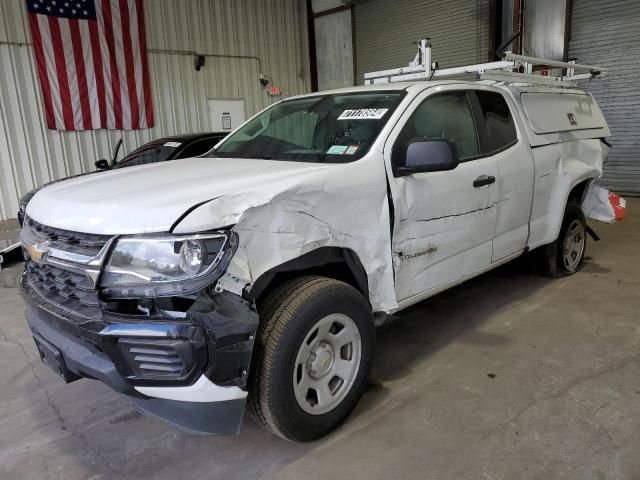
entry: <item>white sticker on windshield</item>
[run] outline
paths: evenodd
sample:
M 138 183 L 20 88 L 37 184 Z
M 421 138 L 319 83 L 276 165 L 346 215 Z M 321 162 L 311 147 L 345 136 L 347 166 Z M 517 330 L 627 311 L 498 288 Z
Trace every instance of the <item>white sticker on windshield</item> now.
M 163 144 L 163 146 L 167 147 L 171 147 L 176 148 L 180 146 L 182 144 L 179 142 L 175 142 L 171 141 Z
M 381 108 L 377 109 L 351 109 L 343 111 L 337 120 L 352 120 L 369 119 L 373 119 L 377 120 L 382 118 L 386 114 L 389 109 L 387 108 Z
M 359 148 L 359 145 L 351 145 L 346 149 L 345 154 L 348 155 L 352 155 L 356 153 Z
M 345 145 L 333 145 L 327 150 L 326 154 L 333 154 L 340 155 L 344 154 L 348 147 Z

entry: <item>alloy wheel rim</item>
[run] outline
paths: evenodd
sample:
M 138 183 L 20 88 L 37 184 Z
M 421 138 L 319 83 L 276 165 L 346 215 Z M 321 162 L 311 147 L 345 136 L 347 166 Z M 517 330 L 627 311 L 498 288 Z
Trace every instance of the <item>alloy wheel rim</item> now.
M 298 350 L 293 370 L 293 385 L 295 397 L 302 410 L 312 415 L 320 415 L 331 411 L 342 402 L 351 389 L 359 371 L 362 349 L 360 333 L 354 321 L 347 315 L 336 313 L 321 318 L 308 332 Z
M 572 272 L 578 267 L 584 251 L 585 245 L 585 229 L 583 224 L 578 220 L 573 220 L 569 225 L 566 231 L 562 247 L 562 258 L 564 266 L 567 271 Z

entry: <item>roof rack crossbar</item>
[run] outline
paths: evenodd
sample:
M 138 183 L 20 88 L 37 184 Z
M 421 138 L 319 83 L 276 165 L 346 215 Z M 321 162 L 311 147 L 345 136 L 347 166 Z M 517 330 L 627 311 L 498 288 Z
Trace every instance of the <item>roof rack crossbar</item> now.
M 545 86 L 575 87 L 577 80 L 587 79 L 607 74 L 607 69 L 602 67 L 577 64 L 573 61 L 564 62 L 514 54 L 510 52 L 505 52 L 501 61 L 491 62 L 443 69 L 439 68 L 437 62 L 431 62 L 431 42 L 428 37 L 417 42 L 418 50 L 413 61 L 406 67 L 364 73 L 365 84 L 377 84 L 404 81 L 423 80 L 430 80 L 434 78 L 461 75 L 475 74 L 482 80 L 490 80 L 499 82 L 540 85 Z M 566 69 L 566 73 L 559 76 L 533 74 L 535 66 L 546 68 L 559 68 Z M 584 72 L 576 74 L 577 71 Z

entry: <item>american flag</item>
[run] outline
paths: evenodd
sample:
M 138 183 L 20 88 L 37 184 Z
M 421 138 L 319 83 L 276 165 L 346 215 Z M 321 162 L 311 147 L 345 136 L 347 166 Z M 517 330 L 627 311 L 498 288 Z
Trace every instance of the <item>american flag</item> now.
M 132 130 L 153 127 L 153 113 L 148 65 L 142 0 L 27 0 L 28 16 L 43 97 L 47 128 L 61 130 L 85 130 L 102 128 Z

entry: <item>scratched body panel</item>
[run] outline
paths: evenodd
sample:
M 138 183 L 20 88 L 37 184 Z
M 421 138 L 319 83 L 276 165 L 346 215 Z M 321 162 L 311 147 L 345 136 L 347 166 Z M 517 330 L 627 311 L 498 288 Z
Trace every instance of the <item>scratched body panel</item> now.
M 425 173 L 396 179 L 396 213 L 398 220 L 393 237 L 393 253 L 396 278 L 396 290 L 399 300 L 404 300 L 457 278 L 461 272 L 472 271 L 491 264 L 491 244 L 496 222 L 497 189 L 488 187 L 473 188 L 473 180 L 481 175 L 497 175 L 497 167 L 494 159 L 486 158 L 475 161 L 462 163 L 454 171 Z
M 311 168 L 305 173 L 246 191 L 235 191 L 202 205 L 185 217 L 175 231 L 181 233 L 231 225 L 239 236 L 239 246 L 225 277 L 240 280 L 235 283 L 241 286 L 251 285 L 263 274 L 273 268 L 321 247 L 338 247 L 351 249 L 357 255 L 367 274 L 370 302 L 374 311 L 393 311 L 397 306 L 393 282 L 389 224 L 389 212 L 385 185 L 386 181 L 384 163 L 365 156 L 366 167 L 359 162 L 329 165 L 317 169 Z M 211 227 L 211 219 L 216 219 L 216 224 Z
M 608 153 L 608 147 L 598 139 L 578 139 L 552 144 L 533 149 L 535 169 L 535 187 L 530 224 L 531 231 L 528 246 L 534 248 L 549 243 L 557 237 L 560 227 L 563 210 L 557 208 L 557 204 L 564 205 L 573 186 L 587 179 L 597 178 L 602 174 L 603 162 Z

